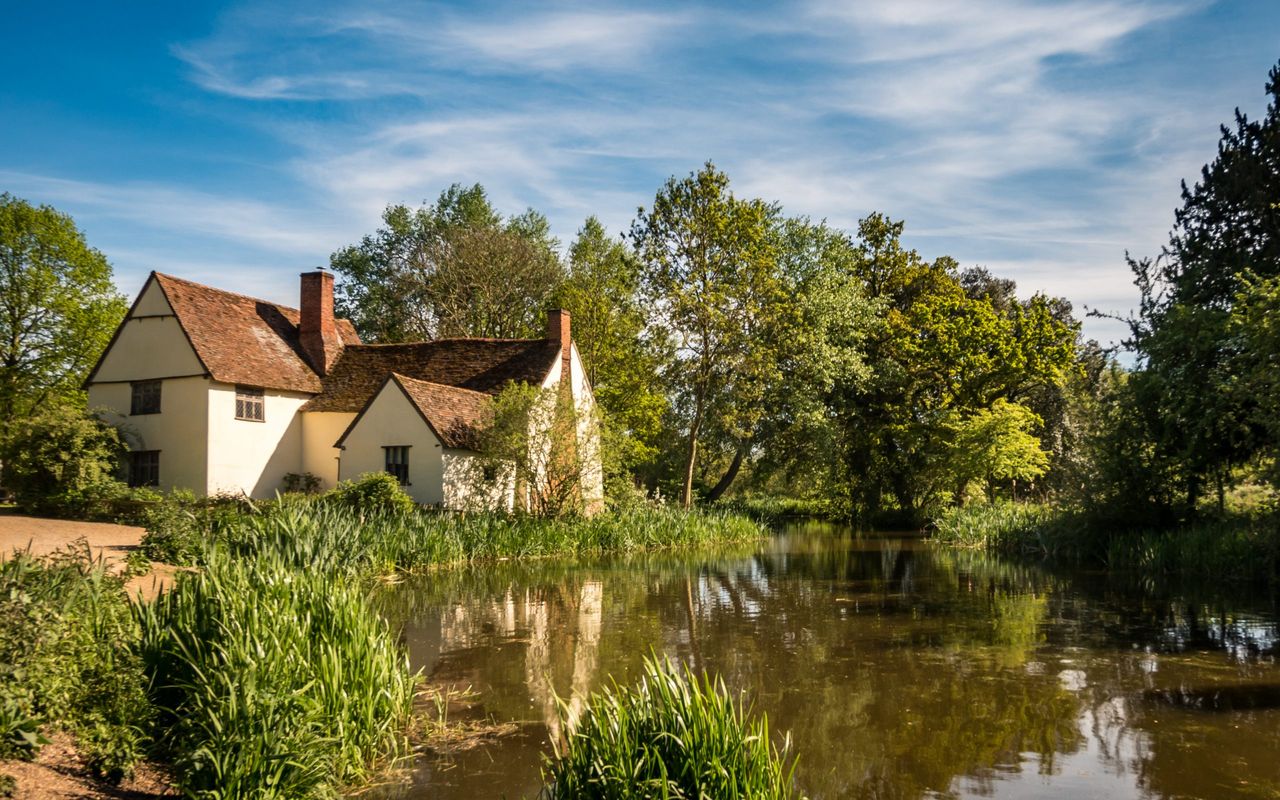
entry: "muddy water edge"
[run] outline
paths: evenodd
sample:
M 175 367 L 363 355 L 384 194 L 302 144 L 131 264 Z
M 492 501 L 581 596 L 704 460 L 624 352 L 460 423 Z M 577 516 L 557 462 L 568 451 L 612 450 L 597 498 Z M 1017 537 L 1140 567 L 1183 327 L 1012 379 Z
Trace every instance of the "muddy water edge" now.
M 432 574 L 382 590 L 379 605 L 403 634 L 413 663 L 436 689 L 455 692 L 450 722 L 467 726 L 475 735 L 425 751 L 394 783 L 372 794 L 389 798 L 517 798 L 537 796 L 541 753 L 563 732 L 557 697 L 571 716 L 610 679 L 629 684 L 651 650 L 716 673 L 769 717 L 772 730 L 791 733 L 800 789 L 811 798 L 1024 797 L 1057 798 L 1200 798 L 1280 796 L 1280 639 L 1275 595 L 1264 589 L 1223 586 L 1156 586 L 1138 579 L 1054 572 L 894 534 L 861 534 L 836 526 L 798 523 L 753 549 L 578 561 L 511 562 Z

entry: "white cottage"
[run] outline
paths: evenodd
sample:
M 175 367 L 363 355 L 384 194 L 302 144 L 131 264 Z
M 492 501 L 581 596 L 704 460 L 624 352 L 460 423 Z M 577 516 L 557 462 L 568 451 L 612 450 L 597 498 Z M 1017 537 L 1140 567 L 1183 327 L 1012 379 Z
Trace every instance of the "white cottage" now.
M 351 324 L 333 315 L 333 276 L 319 270 L 302 274 L 300 311 L 153 272 L 87 380 L 89 404 L 121 428 L 130 446 L 128 473 L 130 484 L 189 489 L 200 495 L 243 493 L 255 498 L 272 497 L 289 473 L 315 475 L 323 488 L 374 470 L 393 473 L 416 502 L 447 507 L 512 506 L 516 495 L 514 483 L 494 473 L 478 451 L 477 434 L 495 394 L 514 381 L 560 390 L 565 379 L 582 420 L 594 419 L 594 399 L 572 337 L 568 312 L 549 311 L 546 338 L 529 340 L 453 339 L 390 345 L 363 345 Z M 582 496 L 589 506 L 598 505 L 603 494 L 597 428 L 586 422 L 578 427 Z

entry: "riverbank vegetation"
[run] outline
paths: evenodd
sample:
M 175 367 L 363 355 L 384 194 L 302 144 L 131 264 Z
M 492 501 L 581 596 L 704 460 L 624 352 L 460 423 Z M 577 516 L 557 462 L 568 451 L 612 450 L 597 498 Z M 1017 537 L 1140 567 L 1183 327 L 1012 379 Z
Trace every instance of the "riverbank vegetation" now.
M 696 675 L 655 657 L 647 659 L 639 683 L 631 687 L 613 686 L 593 695 L 579 720 L 565 720 L 571 732 L 544 770 L 547 800 L 575 800 L 671 797 L 750 798 L 777 800 L 794 797 L 792 769 L 785 746 L 780 752 L 770 739 L 767 718 L 754 716 L 741 701 L 732 699 L 722 680 Z
M 378 577 L 483 561 L 529 557 L 594 555 L 756 542 L 765 530 L 742 515 L 637 506 L 582 519 L 448 513 L 415 508 L 390 476 L 378 474 L 321 495 L 289 495 L 267 502 L 172 495 L 147 504 L 144 548 L 155 559 L 194 566 L 151 603 L 131 605 L 122 578 L 78 551 L 39 559 L 21 553 L 0 564 L 0 746 L 0 757 L 33 757 L 52 733 L 69 732 L 95 772 L 111 780 L 123 778 L 145 757 L 170 766 L 175 785 L 186 794 L 215 798 L 332 796 L 340 787 L 357 785 L 405 750 L 418 678 L 410 671 L 405 652 L 368 593 Z

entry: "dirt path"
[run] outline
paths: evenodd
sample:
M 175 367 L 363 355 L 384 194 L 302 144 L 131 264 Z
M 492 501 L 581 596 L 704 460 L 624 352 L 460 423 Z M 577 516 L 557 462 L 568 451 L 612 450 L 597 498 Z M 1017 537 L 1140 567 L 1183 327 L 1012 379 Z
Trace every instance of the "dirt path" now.
M 10 512 L 0 512 L 0 560 L 6 559 L 15 551 L 29 550 L 33 555 L 45 555 L 65 548 L 83 538 L 87 542 L 95 558 L 101 558 L 108 564 L 121 566 L 130 553 L 139 549 L 144 529 L 139 527 L 114 524 L 30 517 Z M 149 574 L 132 578 L 127 585 L 131 596 L 141 593 L 144 599 L 151 599 L 171 583 L 175 567 L 157 562 L 151 562 L 152 569 Z

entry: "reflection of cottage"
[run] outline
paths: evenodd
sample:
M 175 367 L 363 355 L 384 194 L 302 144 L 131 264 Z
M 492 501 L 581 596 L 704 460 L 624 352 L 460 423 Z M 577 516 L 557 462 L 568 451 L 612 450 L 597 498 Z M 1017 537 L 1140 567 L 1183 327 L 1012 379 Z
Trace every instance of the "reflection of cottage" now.
M 395 475 L 417 502 L 457 508 L 476 504 L 512 506 L 517 492 L 509 472 L 486 465 L 477 451 L 477 436 L 494 396 L 514 381 L 558 390 L 567 374 L 577 412 L 588 420 L 595 402 L 572 339 L 568 312 L 550 311 L 545 340 L 454 339 L 404 344 L 364 345 L 348 321 L 333 318 L 333 276 L 320 270 L 302 274 L 300 311 L 153 272 L 87 381 L 90 404 L 121 425 L 130 444 L 129 478 L 132 484 L 189 489 L 201 495 L 229 492 L 271 497 L 291 472 L 315 474 L 324 488 L 367 472 L 384 470 Z M 600 465 L 594 425 L 578 425 L 579 442 L 571 449 L 582 459 L 582 493 L 589 503 L 601 497 Z

